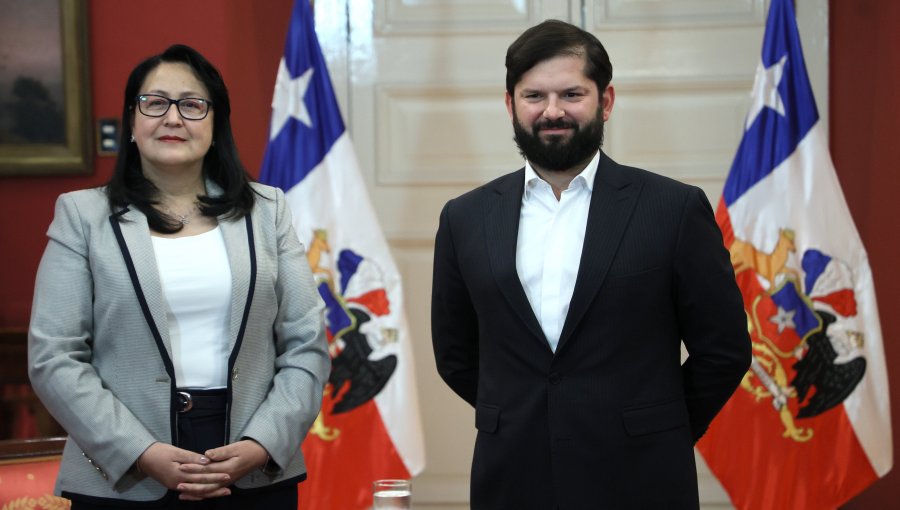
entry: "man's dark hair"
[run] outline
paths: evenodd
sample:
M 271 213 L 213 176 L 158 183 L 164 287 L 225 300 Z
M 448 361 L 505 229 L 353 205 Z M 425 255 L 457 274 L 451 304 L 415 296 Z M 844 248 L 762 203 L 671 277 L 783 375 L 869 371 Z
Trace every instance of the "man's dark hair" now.
M 594 35 L 566 22 L 555 20 L 548 20 L 526 30 L 509 46 L 506 57 L 506 88 L 510 96 L 514 96 L 514 87 L 520 80 L 523 74 L 539 63 L 558 56 L 580 56 L 585 58 L 584 74 L 595 82 L 601 95 L 612 79 L 612 67 L 608 54 L 602 44 Z
M 188 65 L 199 80 L 209 92 L 213 117 L 213 145 L 204 157 L 203 166 L 203 176 L 222 188 L 222 195 L 214 197 L 199 196 L 200 210 L 204 216 L 242 217 L 253 208 L 255 194 L 249 184 L 250 178 L 239 158 L 230 125 L 230 103 L 226 86 L 219 72 L 206 58 L 189 46 L 176 44 L 169 47 L 163 53 L 147 58 L 136 66 L 129 76 L 125 87 L 123 111 L 121 121 L 121 138 L 115 169 L 106 189 L 110 204 L 113 210 L 132 205 L 145 214 L 152 230 L 169 234 L 179 231 L 183 225 L 179 222 L 162 214 L 153 207 L 158 193 L 156 186 L 143 175 L 139 150 L 136 144 L 130 142 L 132 134 L 132 116 L 141 114 L 136 111 L 136 100 L 148 75 L 162 63 L 182 63 Z

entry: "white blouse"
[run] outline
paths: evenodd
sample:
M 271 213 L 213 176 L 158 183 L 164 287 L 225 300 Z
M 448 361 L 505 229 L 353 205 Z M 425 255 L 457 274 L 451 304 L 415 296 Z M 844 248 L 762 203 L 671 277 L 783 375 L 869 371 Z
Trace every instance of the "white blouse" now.
M 177 388 L 223 388 L 227 386 L 227 372 L 230 313 L 232 286 L 231 272 L 221 228 L 217 227 L 207 232 L 192 236 L 176 238 L 152 237 L 167 313 Z

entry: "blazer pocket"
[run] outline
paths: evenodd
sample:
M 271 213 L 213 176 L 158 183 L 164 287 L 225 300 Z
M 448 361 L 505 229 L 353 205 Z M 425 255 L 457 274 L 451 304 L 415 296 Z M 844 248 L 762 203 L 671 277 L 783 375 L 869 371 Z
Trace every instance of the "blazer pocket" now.
M 617 282 L 624 279 L 633 278 L 638 278 L 648 276 L 656 277 L 655 273 L 663 269 L 663 266 L 652 266 L 654 267 L 639 269 L 632 269 L 625 272 L 619 271 L 615 272 L 611 269 L 606 278 L 609 281 L 615 281 Z
M 624 426 L 628 435 L 634 437 L 665 431 L 688 425 L 689 421 L 687 410 L 683 401 L 679 399 L 663 403 L 623 409 L 622 414 Z
M 497 406 L 489 404 L 478 403 L 476 406 L 475 419 L 475 423 L 477 431 L 493 434 L 498 429 L 500 412 L 500 408 Z

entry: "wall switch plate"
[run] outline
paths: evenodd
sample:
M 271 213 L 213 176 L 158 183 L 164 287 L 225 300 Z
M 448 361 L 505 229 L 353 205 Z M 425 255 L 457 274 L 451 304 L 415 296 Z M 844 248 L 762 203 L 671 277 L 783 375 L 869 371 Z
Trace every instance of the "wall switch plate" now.
M 98 119 L 97 124 L 97 153 L 101 156 L 113 156 L 117 155 L 119 147 L 119 119 L 106 118 L 108 119 Z

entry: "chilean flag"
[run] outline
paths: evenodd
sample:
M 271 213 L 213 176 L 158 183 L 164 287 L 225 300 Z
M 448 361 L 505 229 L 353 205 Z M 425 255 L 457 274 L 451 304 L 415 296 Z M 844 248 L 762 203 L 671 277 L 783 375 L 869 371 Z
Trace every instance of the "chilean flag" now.
M 292 212 L 295 231 L 304 245 L 326 307 L 326 319 L 333 366 L 320 415 L 302 444 L 309 478 L 299 486 L 300 509 L 367 509 L 372 503 L 372 481 L 387 478 L 411 478 L 424 469 L 424 451 L 411 348 L 399 274 L 368 197 L 353 147 L 345 128 L 316 35 L 309 0 L 296 0 L 274 91 L 270 134 L 259 181 L 282 188 Z
M 716 213 L 743 295 L 755 357 L 741 384 L 697 447 L 738 509 L 771 509 L 776 508 L 835 509 L 891 470 L 893 460 L 887 374 L 872 276 L 865 252 L 846 203 L 835 172 L 806 71 L 791 0 L 772 0 L 749 110 L 741 140 Z

